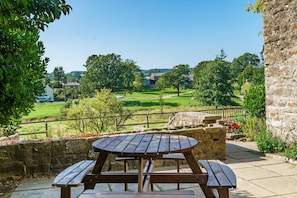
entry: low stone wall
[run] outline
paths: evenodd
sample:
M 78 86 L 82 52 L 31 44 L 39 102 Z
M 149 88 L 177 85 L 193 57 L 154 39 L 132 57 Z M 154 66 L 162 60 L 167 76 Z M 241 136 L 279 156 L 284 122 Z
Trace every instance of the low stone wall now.
M 49 140 L 43 140 L 18 143 L 0 147 L 0 169 L 1 177 L 25 176 L 29 177 L 48 176 L 55 175 L 67 167 L 76 162 L 86 159 L 97 159 L 98 153 L 93 152 L 92 146 L 92 142 L 99 138 L 99 136 L 96 137 Z M 148 133 L 169 133 L 190 136 L 198 140 L 198 144 L 193 151 L 197 159 L 225 159 L 226 153 L 226 141 L 225 143 L 226 132 L 225 127 L 216 124 L 207 127 L 172 130 L 152 130 Z M 122 162 L 114 162 L 114 156 L 110 155 L 105 165 L 104 170 L 123 170 Z

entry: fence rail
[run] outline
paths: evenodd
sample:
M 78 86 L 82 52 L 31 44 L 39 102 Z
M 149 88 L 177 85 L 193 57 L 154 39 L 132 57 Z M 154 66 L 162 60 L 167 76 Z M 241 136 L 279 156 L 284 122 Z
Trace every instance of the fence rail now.
M 100 119 L 105 118 L 114 119 L 114 127 L 115 131 L 119 131 L 120 128 L 132 126 L 142 126 L 148 128 L 161 124 L 165 124 L 168 123 L 168 118 L 177 112 L 165 112 L 167 113 L 162 113 L 140 114 L 133 114 L 127 123 L 121 124 L 119 121 L 119 116 L 92 117 L 92 118 L 69 119 L 57 120 L 53 120 L 34 122 L 21 123 L 21 126 L 32 125 L 38 125 L 42 125 L 43 130 L 38 131 L 36 129 L 30 132 L 18 133 L 22 136 L 30 135 L 45 134 L 47 138 L 50 136 L 49 129 L 49 124 L 56 123 L 55 127 L 59 126 L 60 122 L 67 122 L 71 121 L 80 122 L 78 129 L 81 133 L 85 133 L 87 129 L 85 122 L 88 120 Z M 230 118 L 238 116 L 246 116 L 244 109 L 240 107 L 230 107 L 226 108 L 218 108 L 203 110 L 198 110 L 195 112 L 202 112 L 219 115 L 223 118 L 229 117 Z M 139 120 L 143 120 L 143 122 L 138 121 L 134 122 L 133 121 L 137 116 Z

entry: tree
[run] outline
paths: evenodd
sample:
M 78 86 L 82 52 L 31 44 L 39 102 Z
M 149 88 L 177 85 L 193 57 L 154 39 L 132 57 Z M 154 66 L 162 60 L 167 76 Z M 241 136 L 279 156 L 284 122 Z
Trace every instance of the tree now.
M 20 0 L 10 1 L 2 0 L 0 4 L 0 85 L 0 128 L 2 128 L 2 133 L 14 128 L 14 124 L 16 124 L 20 117 L 29 113 L 33 107 L 37 96 L 44 92 L 44 80 L 46 73 L 46 66 L 49 58 L 42 58 L 44 51 L 43 43 L 39 41 L 39 31 L 43 29 L 50 23 L 59 18 L 63 14 L 68 14 L 71 8 L 64 0 L 42 0 L 38 1 L 32 0 Z
M 116 98 L 116 95 L 108 89 L 103 89 L 98 92 L 96 92 L 95 97 L 91 99 L 89 98 L 83 98 L 77 106 L 74 106 L 66 110 L 66 114 L 68 118 L 73 118 L 77 119 L 74 128 L 82 131 L 82 121 L 79 119 L 86 118 L 91 118 L 84 120 L 84 127 L 89 128 L 93 131 L 97 132 L 97 133 L 109 131 L 115 131 L 115 117 L 112 116 L 117 116 L 117 124 L 123 124 L 132 115 L 130 111 L 123 109 L 123 101 Z
M 197 88 L 198 86 L 199 78 L 201 77 L 203 69 L 207 67 L 207 65 L 212 61 L 204 61 L 200 62 L 195 68 L 194 66 L 193 73 L 193 86 Z
M 265 88 L 264 84 L 260 85 L 257 85 L 253 87 L 252 87 L 248 90 L 246 95 L 244 99 L 244 104 L 243 106 L 244 108 L 250 116 L 262 117 L 263 119 L 265 116 Z
M 157 82 L 157 87 L 162 88 L 168 87 L 172 87 L 176 89 L 177 90 L 177 94 L 179 97 L 181 87 L 186 87 L 190 82 L 190 72 L 189 65 L 185 64 L 181 64 L 176 66 L 172 69 L 172 70 L 166 73 L 161 76 L 160 77 Z
M 231 83 L 230 70 L 230 63 L 226 61 L 219 57 L 218 57 L 213 61 L 209 62 L 201 72 L 199 78 L 197 78 L 197 96 L 199 101 L 204 105 L 228 105 L 232 104 L 231 99 L 233 95 L 233 91 Z
M 237 58 L 233 59 L 233 60 L 230 66 L 231 77 L 234 79 L 236 79 L 245 68 L 250 65 L 253 67 L 258 67 L 260 64 L 260 57 L 255 54 L 248 53 L 244 53 L 244 54 L 240 56 Z M 240 82 L 241 84 L 243 83 L 241 82 Z
M 53 76 L 52 87 L 55 88 L 62 88 L 64 83 L 67 83 L 67 78 L 64 71 L 62 66 L 58 67 L 55 67 L 53 72 Z
M 113 92 L 130 92 L 134 89 L 133 83 L 135 80 L 135 76 L 139 75 L 140 71 L 138 67 L 133 60 L 127 60 L 123 61 L 119 55 L 113 53 L 106 55 L 93 55 L 88 58 L 85 66 L 87 70 L 81 80 L 80 86 L 80 90 L 83 96 L 93 96 L 96 91 L 99 91 L 104 88 L 110 89 Z

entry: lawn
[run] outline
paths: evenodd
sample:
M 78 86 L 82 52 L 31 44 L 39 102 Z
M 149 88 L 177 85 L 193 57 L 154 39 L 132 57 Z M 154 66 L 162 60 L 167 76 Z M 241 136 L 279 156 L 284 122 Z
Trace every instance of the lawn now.
M 23 117 L 23 120 L 44 119 L 49 118 L 54 118 L 61 117 L 62 114 L 61 109 L 64 107 L 65 103 L 63 102 L 53 102 L 51 103 L 44 103 L 36 104 L 33 111 L 28 115 Z
M 127 120 L 126 124 L 132 124 L 132 126 L 124 127 L 124 130 L 132 130 L 137 123 L 143 123 L 139 125 L 146 125 L 147 117 L 150 113 L 149 117 L 150 127 L 157 127 L 164 126 L 167 121 L 169 116 L 174 112 L 198 111 L 213 109 L 215 108 L 213 107 L 200 106 L 199 101 L 194 98 L 193 90 L 188 89 L 186 90 L 181 90 L 180 96 L 178 98 L 175 89 L 167 89 L 162 91 L 155 89 L 148 89 L 143 91 L 135 92 L 131 94 L 117 94 L 117 96 L 124 96 L 119 98 L 124 101 L 124 109 L 134 110 L 134 117 Z M 83 119 L 81 121 L 65 120 L 62 111 L 63 108 L 66 103 L 62 102 L 55 102 L 51 103 L 36 104 L 33 110 L 28 116 L 23 117 L 22 127 L 16 131 L 21 134 L 36 132 L 48 132 L 47 137 L 45 133 L 22 136 L 25 139 L 32 139 L 50 137 L 57 137 L 75 135 L 75 134 L 79 135 L 91 133 L 95 133 L 89 128 L 85 127 L 83 133 L 81 130 Z M 42 120 L 42 123 L 27 123 L 30 122 L 37 122 Z M 163 100 L 161 108 L 160 101 L 160 97 Z M 164 122 L 159 124 L 158 122 Z

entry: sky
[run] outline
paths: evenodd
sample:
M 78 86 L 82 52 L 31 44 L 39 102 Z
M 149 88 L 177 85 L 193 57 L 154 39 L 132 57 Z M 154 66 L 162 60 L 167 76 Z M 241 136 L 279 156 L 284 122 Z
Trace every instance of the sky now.
M 134 61 L 142 69 L 165 68 L 169 69 L 180 64 L 187 64 L 192 68 L 202 61 L 213 60 L 223 50 L 227 56 L 226 61 L 231 61 L 247 52 L 260 55 L 263 44 L 263 37 L 261 33 L 263 28 L 261 15 L 245 11 L 245 7 L 254 0 L 65 0 L 73 8 L 69 15 L 64 16 L 50 24 L 40 35 L 40 39 L 45 45 L 45 57 L 51 58 L 46 71 L 53 72 L 55 67 L 62 66 L 65 72 L 87 70 L 84 66 L 88 57 L 92 55 L 105 55 L 112 53 L 120 55 L 123 60 L 129 59 Z

